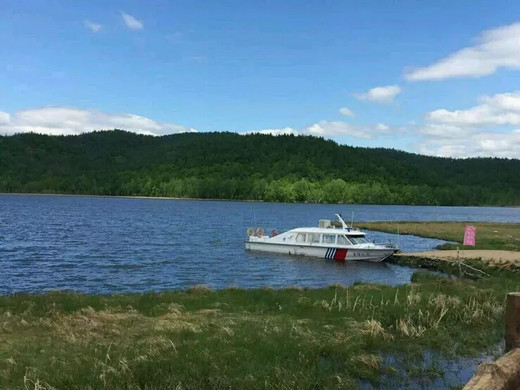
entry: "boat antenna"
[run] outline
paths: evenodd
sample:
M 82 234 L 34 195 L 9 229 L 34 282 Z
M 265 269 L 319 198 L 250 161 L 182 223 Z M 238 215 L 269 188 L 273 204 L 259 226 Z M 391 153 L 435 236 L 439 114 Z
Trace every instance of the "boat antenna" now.
M 351 227 L 353 227 L 354 212 L 355 211 L 352 211 L 351 218 Z

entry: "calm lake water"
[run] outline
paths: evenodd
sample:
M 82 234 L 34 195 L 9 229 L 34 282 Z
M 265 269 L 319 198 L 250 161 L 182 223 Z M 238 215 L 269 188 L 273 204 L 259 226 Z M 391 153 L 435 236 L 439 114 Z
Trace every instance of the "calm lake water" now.
M 244 250 L 245 231 L 248 226 L 262 226 L 269 233 L 273 228 L 281 231 L 300 226 L 315 226 L 320 218 L 333 219 L 334 213 L 342 213 L 347 221 L 354 212 L 354 221 L 398 220 L 437 221 L 479 221 L 520 222 L 520 208 L 446 207 L 384 206 L 292 204 L 116 198 L 55 196 L 0 195 L 0 294 L 23 291 L 38 292 L 49 290 L 66 289 L 92 293 L 106 293 L 187 288 L 197 284 L 205 284 L 213 288 L 236 286 L 250 288 L 264 286 L 280 287 L 291 286 L 321 287 L 336 283 L 347 285 L 357 281 L 365 281 L 393 284 L 408 283 L 414 270 L 389 264 L 352 263 L 340 264 L 325 260 L 248 252 Z M 430 250 L 441 241 L 414 237 L 370 232 L 369 239 L 379 242 L 398 241 L 403 250 Z

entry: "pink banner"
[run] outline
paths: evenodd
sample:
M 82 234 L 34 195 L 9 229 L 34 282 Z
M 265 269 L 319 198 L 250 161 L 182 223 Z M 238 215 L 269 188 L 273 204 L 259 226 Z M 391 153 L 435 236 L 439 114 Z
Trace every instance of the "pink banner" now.
M 464 239 L 463 245 L 468 246 L 475 246 L 476 244 L 476 230 L 475 226 L 467 225 L 465 230 Z

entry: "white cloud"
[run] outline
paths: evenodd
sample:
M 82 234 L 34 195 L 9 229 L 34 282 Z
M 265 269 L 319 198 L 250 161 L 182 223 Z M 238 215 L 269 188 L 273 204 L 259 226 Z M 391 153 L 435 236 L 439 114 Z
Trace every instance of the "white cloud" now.
M 279 135 L 288 135 L 292 134 L 295 135 L 299 135 L 298 131 L 290 127 L 283 127 L 285 128 L 275 129 L 267 129 L 251 131 L 243 132 L 239 134 L 266 134 L 278 136 Z
M 487 96 L 479 98 L 480 104 L 474 107 L 464 110 L 459 110 L 451 111 L 444 109 L 439 109 L 426 114 L 426 119 L 431 122 L 461 126 L 492 126 L 515 125 L 520 125 L 520 92 L 498 94 L 491 97 Z
M 143 29 L 143 23 L 137 19 L 135 17 L 124 12 L 121 12 L 121 15 L 126 26 L 130 29 L 135 30 L 139 30 Z
M 196 130 L 173 124 L 158 122 L 148 118 L 132 114 L 113 114 L 100 111 L 63 107 L 50 107 L 46 108 L 32 109 L 15 112 L 12 116 L 6 113 L 0 113 L 0 134 L 8 134 L 32 132 L 53 135 L 74 135 L 99 130 L 121 129 L 131 131 L 139 134 L 160 135 L 183 132 L 192 132 Z
M 464 110 L 455 110 L 439 109 L 428 113 L 424 116 L 427 122 L 424 126 L 417 128 L 424 137 L 418 145 L 419 152 L 432 155 L 456 157 L 501 157 L 518 158 L 520 154 L 520 130 L 510 130 L 510 126 L 520 126 L 520 92 L 514 92 L 481 97 L 477 106 Z M 492 127 L 492 131 L 483 129 Z
M 375 129 L 380 132 L 385 133 L 390 131 L 390 127 L 387 125 L 382 123 L 378 123 L 377 125 L 376 123 Z
M 354 125 L 340 121 L 325 121 L 323 120 L 311 125 L 304 130 L 303 133 L 323 137 L 331 137 L 341 135 L 351 136 L 356 138 L 367 139 L 375 138 L 381 135 L 390 134 L 392 131 L 389 126 L 381 123 L 374 125 Z
M 476 77 L 488 75 L 495 73 L 499 68 L 520 69 L 520 23 L 515 23 L 510 25 L 500 27 L 495 29 L 484 31 L 479 38 L 476 45 L 462 49 L 426 67 L 411 70 L 405 73 L 405 78 L 410 81 L 433 80 L 439 80 L 458 77 Z
M 356 116 L 354 112 L 348 108 L 347 107 L 343 107 L 339 109 L 339 113 L 346 116 L 353 118 Z
M 325 137 L 339 135 L 345 135 L 352 136 L 358 138 L 371 138 L 370 134 L 361 130 L 355 126 L 349 124 L 344 122 L 338 121 L 328 122 L 330 121 L 320 121 L 310 126 L 305 130 L 312 135 Z
M 454 137 L 450 138 L 434 137 L 427 138 L 421 141 L 418 145 L 419 153 L 445 157 L 455 157 L 459 158 L 476 157 L 488 157 L 517 158 L 520 154 L 520 129 L 505 133 L 497 132 L 484 132 L 474 131 L 466 136 Z
M 436 124 L 428 123 L 420 128 L 420 133 L 427 136 L 431 137 L 435 137 L 445 139 L 455 139 L 470 136 L 472 132 L 470 128 L 443 124 Z
M 386 135 L 390 134 L 396 130 L 391 128 L 386 124 L 380 123 L 373 125 L 355 125 L 340 121 L 328 121 L 322 120 L 302 129 L 295 129 L 290 127 L 286 127 L 277 129 L 269 129 L 250 131 L 240 132 L 240 134 L 250 134 L 255 133 L 275 135 L 285 135 L 289 134 L 298 135 L 310 135 L 327 138 L 333 138 L 337 136 L 350 136 L 355 138 L 368 139 L 376 138 L 381 135 Z M 403 129 L 399 129 L 401 132 Z
M 376 87 L 371 89 L 367 92 L 353 95 L 357 98 L 361 100 L 366 100 L 381 103 L 388 103 L 393 101 L 395 97 L 401 92 L 401 88 L 397 85 L 391 85 L 387 86 Z
M 85 20 L 84 22 L 84 26 L 91 30 L 91 31 L 95 33 L 100 31 L 102 29 L 102 25 L 97 23 L 92 22 L 88 20 Z

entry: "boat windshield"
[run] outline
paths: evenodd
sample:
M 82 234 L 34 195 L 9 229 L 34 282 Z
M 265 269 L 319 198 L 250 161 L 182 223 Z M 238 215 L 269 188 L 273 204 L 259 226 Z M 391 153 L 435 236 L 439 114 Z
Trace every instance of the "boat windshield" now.
M 348 238 L 352 241 L 352 243 L 356 245 L 357 244 L 361 244 L 368 243 L 368 240 L 363 235 L 355 236 L 350 235 Z
M 337 241 L 338 245 L 352 245 L 352 244 L 345 235 L 339 235 Z

